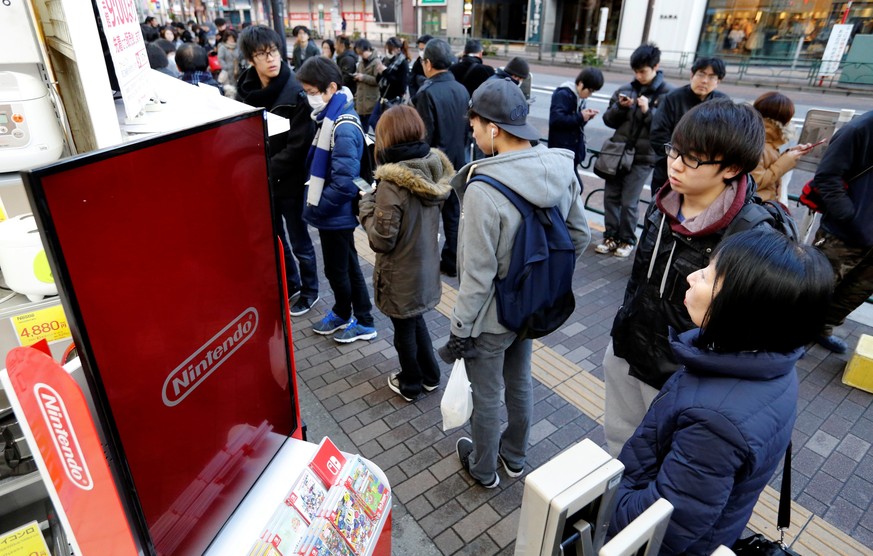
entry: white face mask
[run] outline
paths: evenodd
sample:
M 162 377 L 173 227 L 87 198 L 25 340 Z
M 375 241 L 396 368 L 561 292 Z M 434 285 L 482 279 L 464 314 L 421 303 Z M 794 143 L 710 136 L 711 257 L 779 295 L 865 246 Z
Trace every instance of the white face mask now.
M 308 93 L 307 98 L 308 102 L 311 107 L 315 112 L 319 112 L 325 108 L 326 104 L 321 94 L 315 94 L 309 95 Z

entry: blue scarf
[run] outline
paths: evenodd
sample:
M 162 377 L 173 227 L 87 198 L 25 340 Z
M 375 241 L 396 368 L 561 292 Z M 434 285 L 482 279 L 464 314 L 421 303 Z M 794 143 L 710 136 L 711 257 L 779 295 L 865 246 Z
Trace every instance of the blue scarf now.
M 331 142 L 335 120 L 342 115 L 345 107 L 352 97 L 350 90 L 345 87 L 334 94 L 324 109 L 311 115 L 319 126 L 308 153 L 309 169 L 310 176 L 307 197 L 307 204 L 318 206 L 327 176 L 330 169 L 331 153 Z

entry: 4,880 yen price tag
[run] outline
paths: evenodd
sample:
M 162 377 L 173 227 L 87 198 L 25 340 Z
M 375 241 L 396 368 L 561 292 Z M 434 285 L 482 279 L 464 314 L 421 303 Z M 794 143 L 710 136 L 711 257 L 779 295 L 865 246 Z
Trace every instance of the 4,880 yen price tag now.
M 61 305 L 56 305 L 47 308 L 14 316 L 10 319 L 16 332 L 19 343 L 23 346 L 29 346 L 43 339 L 50 343 L 71 337 L 69 326 Z

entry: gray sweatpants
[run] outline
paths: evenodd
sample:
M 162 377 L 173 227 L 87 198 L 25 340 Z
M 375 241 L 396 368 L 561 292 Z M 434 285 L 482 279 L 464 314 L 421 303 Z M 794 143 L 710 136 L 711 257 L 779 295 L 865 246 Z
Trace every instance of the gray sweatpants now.
M 610 455 L 617 457 L 626 441 L 633 435 L 659 391 L 639 380 L 629 375 L 629 364 L 623 359 L 615 356 L 611 340 L 606 349 L 602 365 L 605 379 L 605 403 L 604 430 Z

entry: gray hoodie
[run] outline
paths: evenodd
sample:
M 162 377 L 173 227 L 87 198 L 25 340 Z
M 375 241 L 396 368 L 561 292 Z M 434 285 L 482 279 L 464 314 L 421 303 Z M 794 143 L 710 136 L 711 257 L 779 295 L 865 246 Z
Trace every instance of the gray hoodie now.
M 500 334 L 510 331 L 498 323 L 494 279 L 505 277 L 509 266 L 513 242 L 521 222 L 521 216 L 508 199 L 489 185 L 479 181 L 467 182 L 479 173 L 496 179 L 537 207 L 548 208 L 557 205 L 565 218 L 578 257 L 586 248 L 590 239 L 590 232 L 585 214 L 580 185 L 574 170 L 573 152 L 563 149 L 550 149 L 539 145 L 528 149 L 501 154 L 465 165 L 452 180 L 452 186 L 462 200 L 462 213 L 459 228 L 458 253 L 458 272 L 460 285 L 452 317 L 452 334 L 461 337 L 478 337 L 481 333 Z

